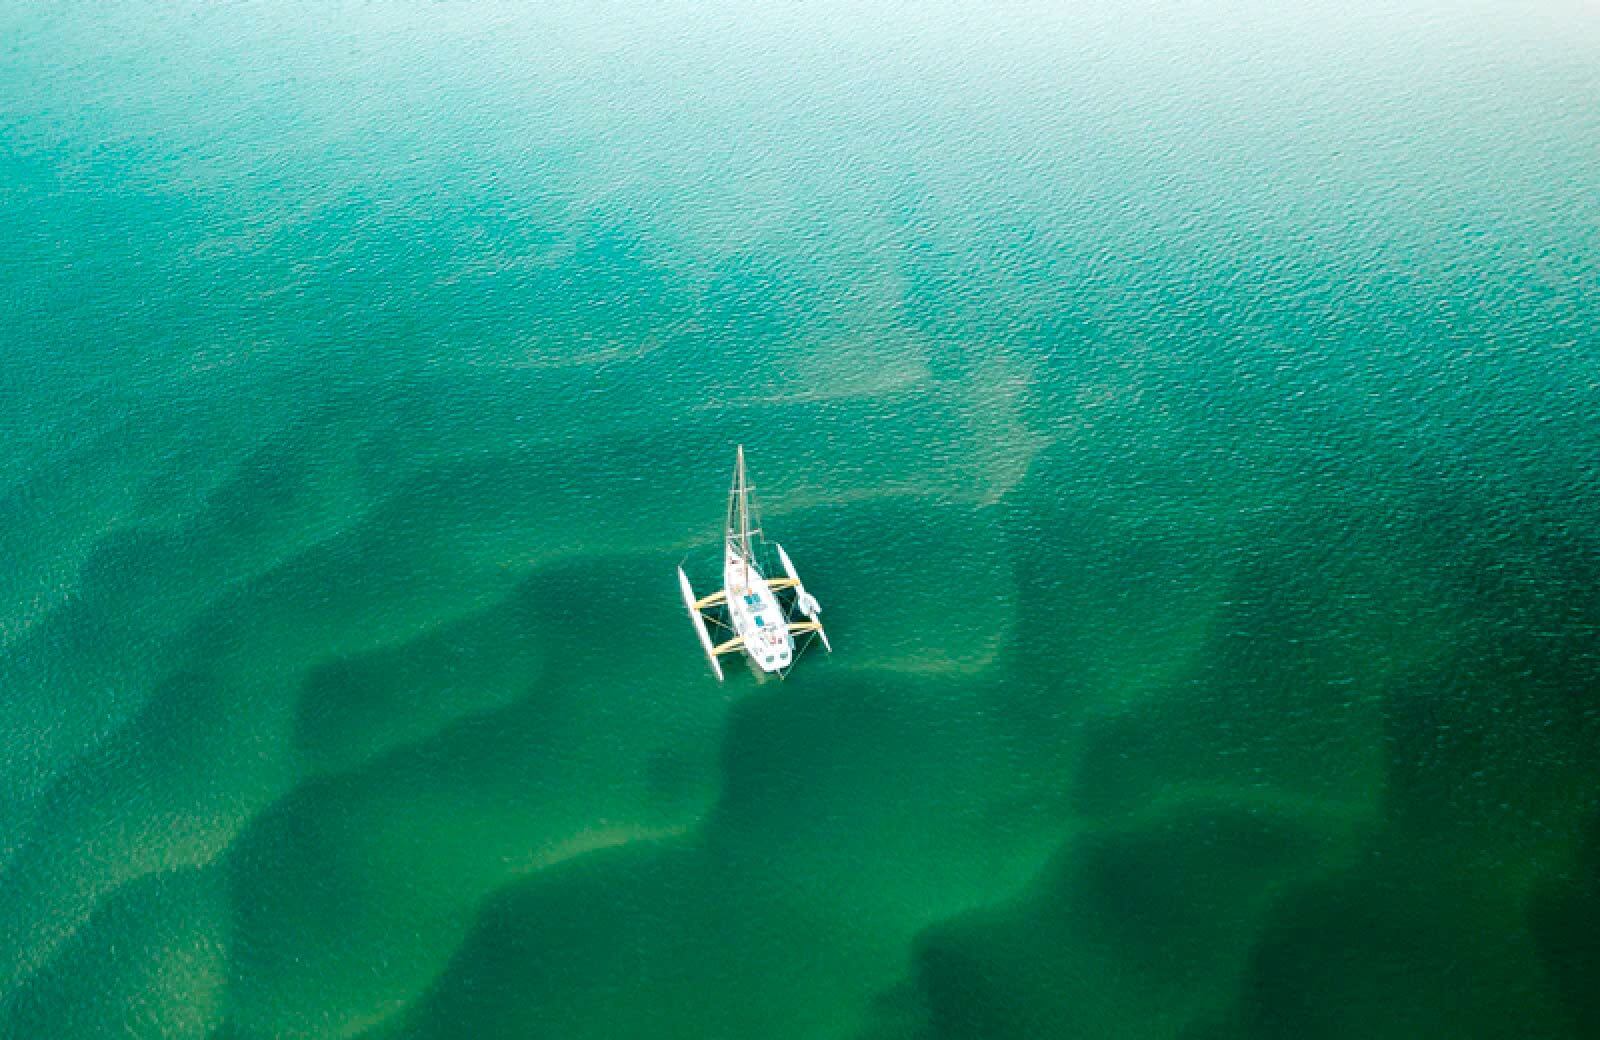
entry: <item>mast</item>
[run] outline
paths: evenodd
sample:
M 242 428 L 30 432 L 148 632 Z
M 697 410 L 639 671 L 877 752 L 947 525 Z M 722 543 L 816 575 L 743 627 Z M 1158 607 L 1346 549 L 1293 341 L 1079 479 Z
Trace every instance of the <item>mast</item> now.
M 747 565 L 751 558 L 748 489 L 743 448 L 740 444 L 737 450 L 736 464 L 728 509 L 726 528 L 728 543 Z

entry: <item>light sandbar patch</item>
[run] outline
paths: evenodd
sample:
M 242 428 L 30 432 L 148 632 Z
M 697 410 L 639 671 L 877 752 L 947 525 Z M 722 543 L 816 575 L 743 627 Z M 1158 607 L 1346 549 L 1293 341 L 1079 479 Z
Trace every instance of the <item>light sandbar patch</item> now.
M 534 873 L 593 852 L 619 847 L 627 844 L 656 842 L 684 836 L 693 828 L 690 824 L 684 824 L 655 828 L 634 824 L 601 824 L 580 831 L 564 839 L 532 849 L 524 858 L 512 861 L 509 865 L 514 874 Z

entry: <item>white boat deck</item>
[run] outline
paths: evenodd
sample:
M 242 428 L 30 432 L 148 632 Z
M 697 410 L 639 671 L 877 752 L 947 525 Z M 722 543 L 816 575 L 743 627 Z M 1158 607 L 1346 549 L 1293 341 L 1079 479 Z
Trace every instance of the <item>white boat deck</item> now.
M 726 599 L 731 620 L 736 634 L 744 639 L 746 651 L 758 667 L 768 673 L 788 668 L 793 656 L 793 645 L 780 604 L 755 565 L 746 562 L 730 550 L 726 555 L 724 572 Z

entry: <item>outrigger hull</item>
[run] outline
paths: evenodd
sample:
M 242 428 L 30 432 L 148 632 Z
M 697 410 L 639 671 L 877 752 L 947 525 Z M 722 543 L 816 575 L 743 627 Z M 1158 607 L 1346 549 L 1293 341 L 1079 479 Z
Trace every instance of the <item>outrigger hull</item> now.
M 807 630 L 814 631 L 821 639 L 825 648 L 831 654 L 831 645 L 818 617 L 821 611 L 820 604 L 806 590 L 789 556 L 780 544 L 774 543 L 779 559 L 786 574 L 793 583 L 796 605 L 800 612 L 810 619 L 811 625 Z M 790 626 L 792 630 L 797 626 Z
M 710 666 L 717 679 L 721 681 L 724 677 L 716 652 L 698 602 L 691 585 L 681 565 L 678 569 L 681 591 L 686 607 Z

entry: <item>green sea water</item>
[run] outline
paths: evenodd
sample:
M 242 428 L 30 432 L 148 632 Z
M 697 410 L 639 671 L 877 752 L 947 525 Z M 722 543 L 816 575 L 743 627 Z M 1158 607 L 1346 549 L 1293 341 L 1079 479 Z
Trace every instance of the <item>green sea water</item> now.
M 1573 1037 L 1600 1035 L 1600 9 L 1591 0 L 1115 3 L 157 4 L 0 2 L 0 1037 L 898 1040 Z M 678 562 L 709 592 L 734 444 L 745 443 L 765 519 L 823 602 L 835 653 L 810 652 L 786 682 L 710 678 L 677 596 Z

